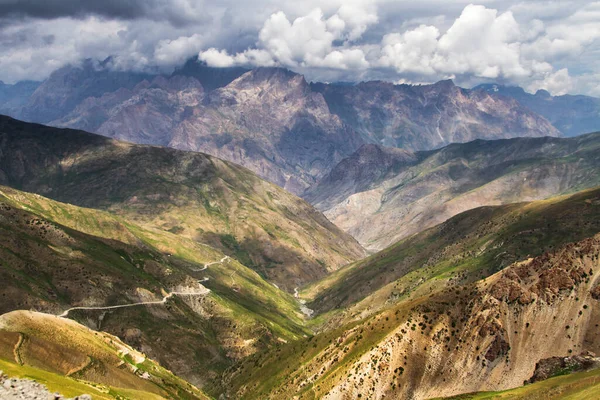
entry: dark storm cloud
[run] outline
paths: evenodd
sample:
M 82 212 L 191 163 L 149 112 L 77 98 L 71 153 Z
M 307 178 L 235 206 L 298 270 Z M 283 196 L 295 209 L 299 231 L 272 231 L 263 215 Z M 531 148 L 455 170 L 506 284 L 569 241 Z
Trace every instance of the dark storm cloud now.
M 181 24 L 205 22 L 211 18 L 199 12 L 198 2 L 190 9 L 182 6 L 189 6 L 186 1 L 158 0 L 35 0 L 0 0 L 0 18 L 28 18 L 51 19 L 64 17 L 83 18 L 92 15 L 115 19 L 132 20 L 143 18 L 155 20 L 167 20 L 174 24 Z

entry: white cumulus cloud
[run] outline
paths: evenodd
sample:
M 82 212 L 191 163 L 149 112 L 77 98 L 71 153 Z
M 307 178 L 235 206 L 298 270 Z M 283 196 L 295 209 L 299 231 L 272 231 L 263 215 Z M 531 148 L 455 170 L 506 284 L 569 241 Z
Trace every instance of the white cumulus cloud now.
M 265 21 L 258 35 L 257 47 L 232 55 L 224 51 L 212 48 L 199 53 L 199 58 L 213 66 L 219 66 L 239 64 L 248 64 L 257 66 L 274 65 L 281 65 L 289 67 L 308 67 L 342 69 L 364 69 L 370 67 L 362 49 L 350 43 L 360 38 L 369 25 L 378 21 L 371 3 L 350 2 L 341 6 L 335 14 L 326 17 L 320 8 L 316 8 L 305 15 L 291 20 L 281 11 L 273 14 Z
M 520 85 L 530 90 L 544 88 L 557 93 L 568 91 L 598 95 L 600 71 L 600 2 L 584 0 L 568 1 L 540 0 L 470 0 L 449 1 L 445 0 L 306 0 L 301 2 L 280 0 L 145 0 L 95 2 L 75 0 L 30 0 L 26 2 L 10 1 L 0 7 L 0 79 L 10 83 L 24 79 L 45 79 L 54 69 L 89 58 L 100 60 L 112 55 L 114 68 L 139 71 L 171 71 L 190 57 L 197 55 L 208 64 L 219 67 L 236 65 L 259 66 L 283 66 L 305 74 L 308 79 L 329 81 L 381 79 L 396 82 L 431 82 L 452 77 L 459 85 L 468 86 L 486 81 Z

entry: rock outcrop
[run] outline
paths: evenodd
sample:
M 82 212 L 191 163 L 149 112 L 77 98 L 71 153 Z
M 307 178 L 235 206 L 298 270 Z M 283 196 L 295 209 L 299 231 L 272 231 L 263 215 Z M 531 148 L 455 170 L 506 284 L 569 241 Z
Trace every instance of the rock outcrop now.
M 84 394 L 71 398 L 67 398 L 59 393 L 52 393 L 43 385 L 33 380 L 27 379 L 9 378 L 0 370 L 0 398 L 4 400 L 93 400 L 90 395 Z
M 552 357 L 541 360 L 536 364 L 534 374 L 527 382 L 532 383 L 548 379 L 555 376 L 567 374 L 575 372 L 585 371 L 600 367 L 600 358 L 596 357 L 593 352 L 587 352 L 576 356 L 558 357 Z

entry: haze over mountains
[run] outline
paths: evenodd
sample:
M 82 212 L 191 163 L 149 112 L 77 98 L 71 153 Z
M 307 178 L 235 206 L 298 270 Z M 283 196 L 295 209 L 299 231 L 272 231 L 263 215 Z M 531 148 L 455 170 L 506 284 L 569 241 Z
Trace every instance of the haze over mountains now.
M 0 111 L 17 118 L 62 127 L 81 129 L 137 143 L 162 145 L 186 150 L 201 151 L 243 165 L 264 178 L 298 195 L 316 183 L 340 161 L 366 143 L 403 148 L 410 151 L 435 149 L 454 142 L 467 142 L 478 138 L 487 139 L 570 135 L 592 131 L 600 112 L 593 98 L 581 96 L 588 104 L 589 122 L 582 126 L 555 119 L 552 112 L 542 114 L 538 109 L 493 91 L 461 89 L 449 81 L 423 86 L 398 85 L 382 82 L 368 82 L 355 85 L 309 83 L 300 75 L 281 68 L 229 68 L 221 69 L 206 67 L 192 59 L 170 76 L 159 76 L 109 71 L 104 63 L 85 62 L 81 65 L 64 67 L 54 73 L 31 94 L 26 91 L 17 96 L 4 89 L 6 100 L 0 102 Z M 561 108 L 564 115 L 580 103 L 563 103 Z
M 482 90 L 499 95 L 513 98 L 526 107 L 543 116 L 547 119 L 566 136 L 573 136 L 585 133 L 599 130 L 600 122 L 600 99 L 588 96 L 567 94 L 559 96 L 553 96 L 545 90 L 539 90 L 534 94 L 527 93 L 521 87 L 514 87 L 495 84 L 483 84 L 475 87 L 474 90 Z

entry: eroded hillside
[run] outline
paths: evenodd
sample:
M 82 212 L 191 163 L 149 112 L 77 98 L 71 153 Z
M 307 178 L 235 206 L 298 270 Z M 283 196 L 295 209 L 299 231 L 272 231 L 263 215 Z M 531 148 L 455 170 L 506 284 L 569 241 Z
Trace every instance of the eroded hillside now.
M 453 144 L 436 151 L 411 153 L 363 146 L 357 153 L 341 162 L 328 176 L 305 194 L 305 198 L 324 212 L 331 221 L 355 237 L 366 247 L 373 250 L 380 250 L 402 239 L 436 225 L 461 212 L 481 206 L 537 200 L 600 185 L 600 176 L 597 172 L 600 162 L 598 150 L 600 146 L 600 134 L 595 133 L 568 139 L 552 138 L 521 138 L 491 141 L 478 140 L 463 144 Z M 373 179 L 362 179 L 363 175 Z
M 336 227 L 310 205 L 275 185 L 262 180 L 245 168 L 202 154 L 157 147 L 130 144 L 79 131 L 63 130 L 1 118 L 0 123 L 0 183 L 23 190 L 37 193 L 56 200 L 81 206 L 106 210 L 145 227 L 161 229 L 217 248 L 246 265 L 290 292 L 297 286 L 318 278 L 364 255 L 364 251 L 354 239 Z
M 596 236 L 564 247 L 538 257 L 514 264 L 504 270 L 473 284 L 459 285 L 425 296 L 403 302 L 371 317 L 263 355 L 252 357 L 233 373 L 233 381 L 238 395 L 250 398 L 276 398 L 296 396 L 303 398 L 347 399 L 359 397 L 377 399 L 393 397 L 423 399 L 477 391 L 503 390 L 521 385 L 532 376 L 537 360 L 552 356 L 600 350 L 600 339 L 597 334 L 597 323 L 599 319 L 598 292 L 600 237 Z M 258 373 L 267 376 L 274 372 L 274 378 L 257 380 Z M 272 370 L 275 360 L 282 370 L 277 373 Z

